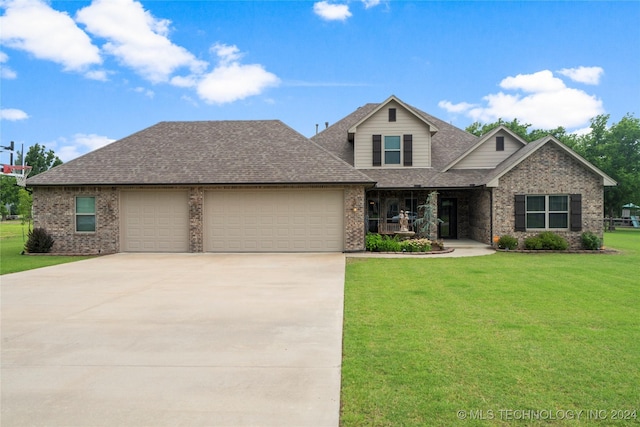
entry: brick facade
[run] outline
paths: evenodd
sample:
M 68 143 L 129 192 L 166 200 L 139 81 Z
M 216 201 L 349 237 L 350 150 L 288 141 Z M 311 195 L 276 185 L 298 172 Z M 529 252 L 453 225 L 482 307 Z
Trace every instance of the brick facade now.
M 33 187 L 33 205 L 34 227 L 42 227 L 51 234 L 55 241 L 51 251 L 55 253 L 80 254 L 107 254 L 119 252 L 119 193 L 117 189 L 112 187 Z M 79 196 L 88 196 L 96 198 L 96 233 L 80 233 L 75 231 L 75 198 Z
M 603 178 L 589 170 L 577 160 L 553 144 L 546 144 L 533 154 L 500 178 L 498 187 L 494 189 L 494 209 L 493 213 L 494 235 L 511 235 L 519 239 L 519 246 L 523 247 L 525 238 L 538 234 L 540 230 L 521 232 L 515 232 L 515 194 L 522 194 L 568 194 L 582 194 L 582 230 L 573 232 L 568 230 L 553 231 L 567 240 L 573 250 L 581 247 L 580 239 L 583 232 L 590 231 L 602 238 L 603 234 Z
M 42 227 L 52 235 L 55 241 L 51 252 L 65 254 L 106 254 L 120 252 L 120 189 L 141 189 L 150 187 L 113 187 L 109 186 L 75 187 L 50 187 L 38 186 L 33 188 L 33 203 L 34 227 Z M 365 212 L 364 186 L 346 186 L 344 190 L 344 251 L 363 251 L 365 242 L 364 218 Z M 220 187 L 209 186 L 187 187 L 172 186 L 171 189 L 187 189 L 189 196 L 189 252 L 203 252 L 204 216 L 204 195 L 206 190 L 225 189 L 234 189 L 230 186 Z M 96 233 L 80 233 L 75 231 L 75 198 L 79 196 L 92 196 L 96 198 Z M 269 188 L 285 189 L 290 188 L 302 189 L 310 187 L 296 186 L 262 187 L 257 186 L 252 189 Z M 313 188 L 336 188 L 317 186 Z M 152 187 L 158 189 L 164 187 Z

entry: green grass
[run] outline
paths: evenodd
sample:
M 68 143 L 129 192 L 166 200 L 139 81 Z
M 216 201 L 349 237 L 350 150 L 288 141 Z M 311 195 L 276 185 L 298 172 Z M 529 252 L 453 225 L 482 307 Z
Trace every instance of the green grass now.
M 0 224 L 0 275 L 65 263 L 86 259 L 91 257 L 65 256 L 35 256 L 21 255 L 26 241 L 28 231 L 26 225 L 22 225 L 20 221 L 2 221 Z
M 605 246 L 622 250 L 618 255 L 585 254 L 528 254 L 506 253 L 470 258 L 384 259 L 350 259 L 346 273 L 343 365 L 342 369 L 341 426 L 391 426 L 562 425 L 628 425 L 629 421 L 613 421 L 611 410 L 636 410 L 636 424 L 640 421 L 640 230 L 619 230 L 605 235 Z M 573 420 L 557 419 L 569 410 L 586 412 Z M 519 416 L 536 416 L 536 412 L 508 412 L 509 410 L 536 411 L 541 420 L 513 420 Z M 608 415 L 604 423 L 593 419 L 595 414 Z M 466 411 L 466 419 L 460 420 L 457 411 Z M 604 410 L 590 416 L 588 410 Z

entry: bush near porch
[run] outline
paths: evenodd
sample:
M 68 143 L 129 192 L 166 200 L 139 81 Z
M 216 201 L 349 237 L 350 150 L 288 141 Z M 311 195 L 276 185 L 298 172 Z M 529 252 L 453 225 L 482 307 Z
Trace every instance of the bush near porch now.
M 396 236 L 392 236 L 369 233 L 366 237 L 366 250 L 374 252 L 427 252 L 431 251 L 433 242 L 428 239 L 411 239 L 401 240 Z
M 341 426 L 435 426 L 534 425 L 575 425 L 592 422 L 609 425 L 634 425 L 640 421 L 640 370 L 640 285 L 638 279 L 640 260 L 640 230 L 620 230 L 605 234 L 605 245 L 623 252 L 617 255 L 573 254 L 537 254 L 533 263 L 531 254 L 502 253 L 474 258 L 455 258 L 349 259 L 346 271 Z M 508 413 L 500 410 L 564 411 L 601 410 L 609 417 L 605 420 L 574 419 L 508 420 Z M 477 417 L 481 410 L 486 418 L 489 409 L 495 418 L 482 420 Z M 611 414 L 619 415 L 624 419 L 614 420 Z M 470 419 L 471 411 L 475 411 L 476 419 Z

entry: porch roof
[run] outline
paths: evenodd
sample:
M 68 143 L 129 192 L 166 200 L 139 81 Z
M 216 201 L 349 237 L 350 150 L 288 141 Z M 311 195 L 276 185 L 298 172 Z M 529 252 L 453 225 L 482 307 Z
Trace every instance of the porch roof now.
M 365 174 L 373 180 L 377 182 L 376 188 L 409 188 L 413 189 L 421 187 L 426 188 L 457 188 L 472 187 L 483 185 L 490 170 L 486 169 L 478 169 L 450 170 L 446 172 L 440 172 L 432 168 L 417 168 L 395 169 L 380 168 L 376 169 L 359 169 Z

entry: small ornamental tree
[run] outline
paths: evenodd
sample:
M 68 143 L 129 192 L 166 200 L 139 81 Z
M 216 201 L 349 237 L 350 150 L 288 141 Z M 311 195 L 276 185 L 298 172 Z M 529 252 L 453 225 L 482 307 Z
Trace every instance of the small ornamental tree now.
M 414 224 L 418 231 L 419 235 L 423 236 L 431 240 L 435 240 L 435 236 L 432 236 L 432 231 L 438 224 L 443 222 L 441 219 L 437 218 L 437 191 L 432 191 L 428 196 L 424 204 L 418 206 L 418 212 L 422 212 L 422 216 L 414 221 Z

